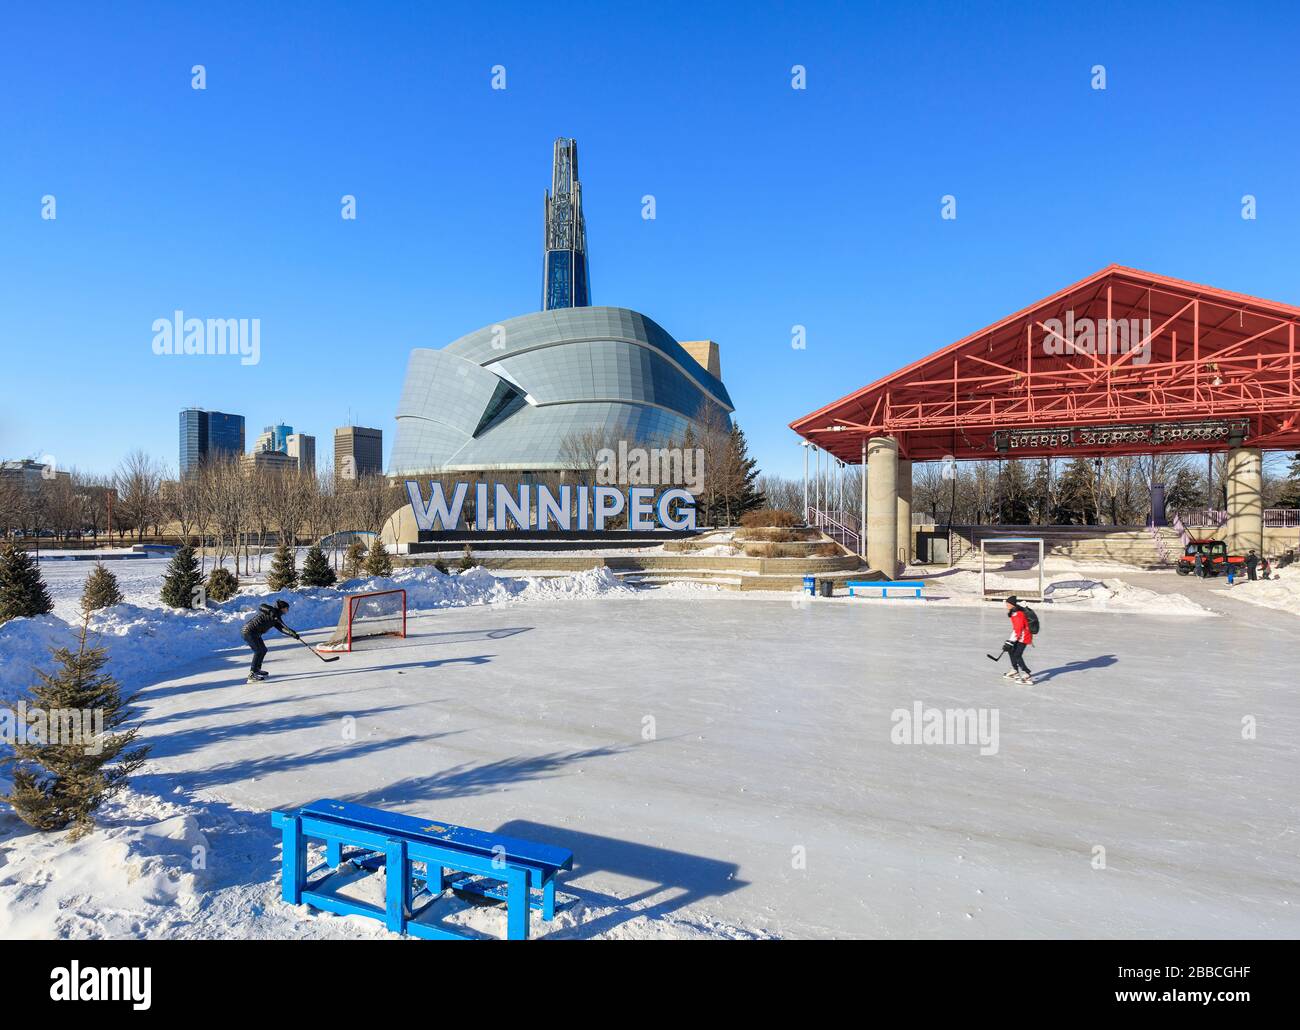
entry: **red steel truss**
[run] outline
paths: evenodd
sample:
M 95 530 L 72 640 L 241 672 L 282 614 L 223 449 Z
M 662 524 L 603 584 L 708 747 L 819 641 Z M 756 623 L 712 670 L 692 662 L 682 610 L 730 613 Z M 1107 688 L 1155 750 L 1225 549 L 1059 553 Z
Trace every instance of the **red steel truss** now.
M 863 438 L 886 435 L 898 438 L 901 456 L 917 460 L 1052 456 L 1064 457 L 1223 449 L 1242 444 L 1271 449 L 1300 449 L 1300 392 L 1297 388 L 1297 342 L 1300 308 L 1114 265 L 790 424 L 793 431 L 844 461 L 859 462 Z

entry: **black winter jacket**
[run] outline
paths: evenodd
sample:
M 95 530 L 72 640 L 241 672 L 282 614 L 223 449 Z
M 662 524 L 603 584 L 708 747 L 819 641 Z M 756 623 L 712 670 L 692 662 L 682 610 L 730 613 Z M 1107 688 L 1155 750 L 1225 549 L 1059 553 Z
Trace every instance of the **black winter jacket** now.
M 262 603 L 258 612 L 244 624 L 243 634 L 258 637 L 262 636 L 273 628 L 293 636 L 293 631 L 284 624 L 279 609 L 272 605 Z

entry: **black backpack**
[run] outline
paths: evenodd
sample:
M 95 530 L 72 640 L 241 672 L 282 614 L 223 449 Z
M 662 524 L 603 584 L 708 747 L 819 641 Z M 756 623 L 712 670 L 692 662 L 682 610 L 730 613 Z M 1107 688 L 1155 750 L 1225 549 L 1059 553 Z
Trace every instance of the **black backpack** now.
M 1024 613 L 1026 617 L 1029 630 L 1032 635 L 1038 635 L 1040 631 L 1040 621 L 1034 610 L 1024 605 L 1019 606 Z

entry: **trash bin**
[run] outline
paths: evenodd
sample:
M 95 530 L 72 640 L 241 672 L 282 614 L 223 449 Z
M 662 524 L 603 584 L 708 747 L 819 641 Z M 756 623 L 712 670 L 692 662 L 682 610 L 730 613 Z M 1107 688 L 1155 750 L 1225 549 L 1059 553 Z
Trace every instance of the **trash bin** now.
M 834 582 L 830 579 L 823 579 L 819 581 L 820 596 L 829 598 L 833 596 L 834 588 Z
M 815 596 L 816 592 L 815 577 L 813 576 L 807 575 L 803 577 L 803 589 L 811 596 Z

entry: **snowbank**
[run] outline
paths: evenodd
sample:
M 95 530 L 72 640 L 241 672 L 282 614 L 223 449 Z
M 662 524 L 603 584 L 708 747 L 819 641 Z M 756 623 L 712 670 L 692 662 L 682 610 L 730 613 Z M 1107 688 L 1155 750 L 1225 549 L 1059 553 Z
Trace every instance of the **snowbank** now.
M 1276 571 L 1271 579 L 1253 581 L 1246 580 L 1235 583 L 1232 587 L 1223 587 L 1214 591 L 1244 602 L 1300 615 L 1300 566 L 1293 565 Z
M 392 937 L 377 920 L 338 916 L 284 903 L 279 895 L 280 836 L 265 813 L 251 813 L 216 803 L 202 804 L 177 796 L 168 800 L 128 790 L 101 810 L 96 830 L 79 841 L 70 841 L 65 833 L 34 833 L 10 814 L 0 813 L 0 939 L 214 938 L 269 939 Z M 531 931 L 535 936 L 597 938 L 754 938 L 757 934 L 716 921 L 655 912 L 653 902 L 623 904 L 618 898 L 562 887 L 557 896 L 561 909 L 549 924 L 533 912 Z M 450 895 L 436 903 L 440 920 L 470 932 L 504 936 L 505 908 L 470 904 Z M 383 908 L 383 873 L 364 879 L 347 893 Z M 308 865 L 316 865 L 322 856 L 314 851 Z
M 1048 562 L 1044 577 L 1044 600 L 1059 610 L 1138 613 L 1164 615 L 1213 617 L 1216 613 L 1183 594 L 1159 592 L 1137 586 L 1126 580 L 1117 578 L 1097 579 L 1078 574 L 1085 568 L 1097 568 L 1065 560 L 1068 573 L 1047 571 L 1053 567 Z M 985 605 L 979 571 L 955 567 L 936 574 L 925 567 L 911 567 L 906 578 L 924 579 L 928 583 L 922 603 L 956 605 Z M 903 599 L 892 599 L 885 603 L 894 604 Z
M 283 597 L 292 606 L 286 621 L 304 633 L 336 625 L 345 594 L 399 588 L 406 589 L 408 612 L 521 600 L 579 599 L 634 592 L 605 567 L 566 576 L 543 578 L 507 578 L 479 567 L 454 576 L 427 567 L 397 570 L 392 577 L 375 577 L 349 581 L 332 588 L 273 592 L 262 586 L 247 587 L 231 600 L 196 611 L 124 602 L 95 614 L 90 624 L 97 643 L 109 648 L 108 670 L 128 692 L 165 677 L 173 670 L 223 648 L 241 647 L 240 632 L 243 622 L 265 601 Z M 53 614 L 36 618 L 12 620 L 0 627 L 0 699 L 14 697 L 31 683 L 33 667 L 48 667 L 51 647 L 75 646 L 78 624 Z

